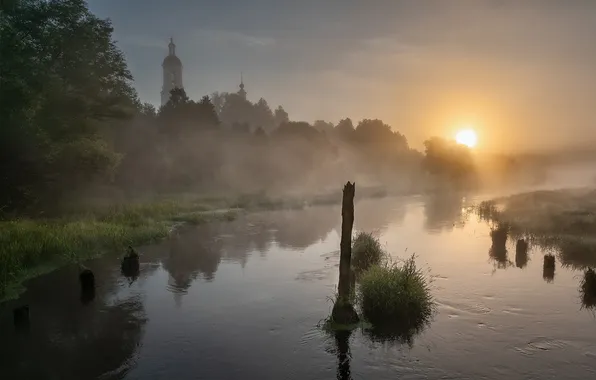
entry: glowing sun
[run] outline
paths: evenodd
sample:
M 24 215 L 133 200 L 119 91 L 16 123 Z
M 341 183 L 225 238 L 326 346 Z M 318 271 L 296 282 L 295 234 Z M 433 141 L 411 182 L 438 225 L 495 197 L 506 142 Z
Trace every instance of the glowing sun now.
M 470 148 L 476 147 L 477 143 L 477 135 L 475 131 L 473 129 L 467 128 L 468 129 L 463 129 L 458 131 L 456 134 L 455 139 L 457 143 L 464 145 Z

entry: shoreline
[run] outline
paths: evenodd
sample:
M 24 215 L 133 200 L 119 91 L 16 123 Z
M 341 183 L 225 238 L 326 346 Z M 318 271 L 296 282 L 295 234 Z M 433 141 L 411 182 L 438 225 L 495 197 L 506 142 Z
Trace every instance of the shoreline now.
M 12 218 L 0 221 L 0 304 L 18 297 L 26 289 L 24 285 L 27 281 L 70 264 L 79 264 L 91 259 L 124 251 L 125 247 L 152 244 L 167 238 L 177 229 L 183 226 L 234 220 L 242 213 L 275 210 L 296 210 L 311 206 L 341 204 L 340 191 L 323 194 L 303 196 L 271 197 L 264 194 L 247 194 L 234 197 L 221 197 L 172 195 L 166 198 L 83 208 L 59 217 L 43 218 Z M 379 198 L 402 194 L 392 194 L 376 189 L 362 188 L 359 199 Z

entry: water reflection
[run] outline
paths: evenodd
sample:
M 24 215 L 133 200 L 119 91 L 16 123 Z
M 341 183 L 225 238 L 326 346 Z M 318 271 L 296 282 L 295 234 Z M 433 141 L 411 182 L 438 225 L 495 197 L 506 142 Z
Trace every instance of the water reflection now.
M 444 193 L 437 193 L 424 196 L 424 208 L 425 218 L 424 227 L 427 232 L 432 233 L 448 232 L 454 229 L 455 227 L 459 228 L 464 227 L 469 217 L 470 212 L 466 206 L 466 195 L 458 192 L 448 192 Z
M 67 268 L 36 279 L 30 282 L 28 290 L 19 300 L 5 303 L 0 309 L 0 330 L 2 334 L 2 343 L 0 347 L 0 359 L 3 378 L 10 379 L 88 379 L 111 373 L 116 377 L 123 377 L 134 364 L 134 357 L 142 339 L 145 322 L 143 302 L 136 296 L 125 297 L 118 294 L 119 271 L 108 261 L 95 261 L 90 266 L 98 280 L 98 285 L 93 299 L 85 299 L 85 305 L 81 303 L 80 287 L 78 283 L 78 267 Z M 11 310 L 25 304 L 30 306 L 30 326 L 20 333 L 13 328 Z
M 374 232 L 378 234 L 385 232 L 389 224 L 401 225 L 406 215 L 406 205 L 403 200 L 389 199 L 379 199 L 375 200 L 365 199 L 355 203 L 355 222 L 354 224 L 355 230 L 370 232 Z
M 528 255 L 528 249 L 529 247 L 527 241 L 524 239 L 518 239 L 516 245 L 516 250 L 515 263 L 516 267 L 520 268 L 521 269 L 525 268 L 527 265 L 529 260 Z
M 336 348 L 337 362 L 337 367 L 336 376 L 337 380 L 352 380 L 350 364 L 351 356 L 350 350 L 349 341 L 351 335 L 351 331 L 336 331 L 334 334 Z
M 297 212 L 285 211 L 275 212 L 270 219 L 270 223 L 274 225 L 275 230 L 273 235 L 275 240 L 281 247 L 291 249 L 302 250 L 314 244 L 323 240 L 339 223 L 341 214 L 339 206 L 325 207 L 314 206 Z
M 492 243 L 489 252 L 489 256 L 491 260 L 495 263 L 498 269 L 505 269 L 514 264 L 508 259 L 508 253 L 506 245 L 509 231 L 509 226 L 506 224 L 499 224 L 490 231 L 490 235 Z
M 543 278 L 547 283 L 551 283 L 554 281 L 556 264 L 555 262 L 555 258 L 554 256 L 550 254 L 546 254 L 543 259 Z

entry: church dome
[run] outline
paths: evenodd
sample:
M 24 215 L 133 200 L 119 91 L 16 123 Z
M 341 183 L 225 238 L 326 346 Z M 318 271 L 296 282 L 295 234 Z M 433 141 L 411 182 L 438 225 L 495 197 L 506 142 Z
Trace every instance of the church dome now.
M 177 56 L 173 55 L 169 55 L 165 57 L 163 61 L 162 66 L 172 66 L 176 65 L 177 66 L 181 66 L 182 64 L 180 60 Z

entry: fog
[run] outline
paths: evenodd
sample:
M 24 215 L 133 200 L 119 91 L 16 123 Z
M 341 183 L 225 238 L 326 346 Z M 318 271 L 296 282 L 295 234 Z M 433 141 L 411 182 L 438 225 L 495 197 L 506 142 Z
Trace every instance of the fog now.
M 2 60 L 2 90 L 0 139 L 5 143 L 0 158 L 4 186 L 0 191 L 0 211 L 31 209 L 46 212 L 69 203 L 97 199 L 128 201 L 141 198 L 185 194 L 231 197 L 253 194 L 265 197 L 310 196 L 337 192 L 346 181 L 356 181 L 360 194 L 409 194 L 431 191 L 474 190 L 591 185 L 593 176 L 579 168 L 596 160 L 591 150 L 593 116 L 586 104 L 594 89 L 585 65 L 593 60 L 590 40 L 585 38 L 593 25 L 588 2 L 564 9 L 552 2 L 505 3 L 476 2 L 469 7 L 440 5 L 436 14 L 428 4 L 378 8 L 330 3 L 322 7 L 310 26 L 283 30 L 284 19 L 299 20 L 280 9 L 267 30 L 258 20 L 273 11 L 258 3 L 248 17 L 238 20 L 238 8 L 232 13 L 245 29 L 259 26 L 260 38 L 248 38 L 247 30 L 231 32 L 229 22 L 221 18 L 218 31 L 228 37 L 215 46 L 192 45 L 191 36 L 201 42 L 209 37 L 192 29 L 186 16 L 168 24 L 181 37 L 167 41 L 166 33 L 153 40 L 154 33 L 162 32 L 156 19 L 165 13 L 163 6 L 153 2 L 149 8 L 136 7 L 134 18 L 125 19 L 116 11 L 133 3 L 91 2 L 57 0 L 50 2 L 24 1 L 10 6 L 2 23 L 2 50 L 14 52 Z M 226 72 L 229 78 L 199 87 L 197 80 L 206 76 L 220 79 L 237 55 L 212 63 L 230 40 L 253 44 L 249 61 L 238 60 L 237 72 Z M 465 124 L 478 134 L 478 145 L 469 147 L 454 143 L 453 136 Z M 195 6 L 181 0 L 167 10 L 171 15 L 194 14 Z M 147 34 L 143 47 L 152 50 L 149 56 L 131 47 L 130 41 Z M 391 31 L 396 11 L 413 16 Z M 526 20 L 519 15 L 535 15 L 535 28 L 522 28 Z M 314 14 L 302 5 L 295 5 L 296 14 Z M 197 63 L 197 53 L 213 64 L 209 67 Z M 552 26 L 567 31 L 556 36 L 546 30 Z M 538 36 L 550 37 L 548 43 L 533 44 Z M 268 77 L 252 75 L 267 66 Z M 358 10 L 363 11 L 361 24 L 353 19 Z M 505 28 L 508 42 L 497 32 Z M 403 79 L 397 82 L 389 66 Z M 261 47 L 274 50 L 255 54 Z M 321 31 L 321 41 L 311 33 Z M 424 28 L 412 20 L 425 21 Z M 460 27 L 467 21 L 471 30 Z

